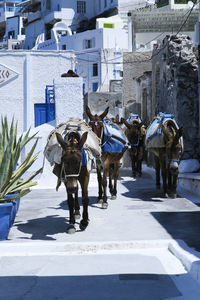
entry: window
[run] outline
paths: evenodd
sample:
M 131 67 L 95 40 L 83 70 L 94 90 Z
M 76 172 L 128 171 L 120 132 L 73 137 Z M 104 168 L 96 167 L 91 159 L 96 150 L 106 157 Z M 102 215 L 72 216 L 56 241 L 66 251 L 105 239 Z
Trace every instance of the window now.
M 111 0 L 111 3 L 113 3 L 113 0 Z
M 104 7 L 107 7 L 107 0 L 104 0 Z
M 95 92 L 97 91 L 98 87 L 98 82 L 94 82 L 93 84 L 92 82 L 92 91 Z
M 65 44 L 63 45 L 62 46 L 62 50 L 66 50 L 66 44 Z
M 93 39 L 87 39 L 83 40 L 83 49 L 85 49 L 94 48 L 95 46 L 95 38 L 91 38 Z
M 77 13 L 84 14 L 86 13 L 86 1 L 77 1 Z
M 93 65 L 93 76 L 98 76 L 98 64 L 96 63 L 94 64 Z

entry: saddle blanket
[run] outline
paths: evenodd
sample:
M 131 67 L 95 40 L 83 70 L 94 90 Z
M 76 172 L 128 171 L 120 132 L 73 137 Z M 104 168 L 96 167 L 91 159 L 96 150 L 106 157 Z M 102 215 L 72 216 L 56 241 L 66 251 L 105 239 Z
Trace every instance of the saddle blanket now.
M 115 152 L 119 153 L 124 152 L 127 148 L 126 143 L 127 145 L 127 139 L 123 131 L 115 124 L 110 120 L 107 117 L 104 121 L 104 132 L 102 148 L 102 152 Z
M 130 122 L 136 119 L 139 123 L 141 123 L 141 119 L 140 119 L 139 115 L 131 113 L 130 116 L 126 121 L 129 123 L 132 123 Z
M 164 135 L 163 134 L 161 125 L 164 125 L 166 121 L 170 120 L 175 123 L 176 128 L 179 128 L 174 118 L 174 115 L 172 114 L 168 114 L 160 112 L 148 128 L 147 131 L 145 142 L 147 148 L 155 148 L 153 147 L 160 148 L 165 147 Z

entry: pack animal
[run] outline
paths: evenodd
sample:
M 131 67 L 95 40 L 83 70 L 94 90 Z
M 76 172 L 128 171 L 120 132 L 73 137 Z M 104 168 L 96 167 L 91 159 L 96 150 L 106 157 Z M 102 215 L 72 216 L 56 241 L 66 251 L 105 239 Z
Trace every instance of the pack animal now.
M 111 140 L 114 145 L 119 141 L 111 136 L 106 136 L 105 131 L 109 126 L 108 124 L 106 125 L 104 118 L 106 117 L 109 110 L 108 106 L 103 113 L 99 115 L 91 113 L 90 109 L 87 105 L 86 112 L 90 120 L 89 124 L 92 129 L 101 140 L 101 146 L 102 150 L 101 155 L 101 163 L 97 164 L 98 192 L 98 203 L 102 203 L 102 208 L 108 208 L 107 195 L 107 178 L 109 174 L 109 189 L 112 199 L 116 199 L 117 195 L 117 182 L 119 174 L 119 169 L 121 162 L 120 160 L 123 156 L 125 148 L 126 139 L 124 135 L 124 140 L 121 140 L 123 150 L 119 150 L 115 152 L 110 152 L 110 150 L 106 150 L 106 147 Z M 123 134 L 122 130 L 116 125 L 115 125 L 118 131 Z M 101 171 L 103 167 L 103 177 Z
M 78 132 L 74 131 L 68 133 L 64 140 L 61 134 L 56 133 L 56 137 L 58 142 L 62 148 L 61 164 L 55 164 L 53 172 L 58 176 L 58 181 L 57 190 L 62 181 L 66 188 L 68 198 L 69 214 L 69 225 L 66 233 L 75 233 L 75 220 L 80 218 L 80 206 L 78 200 L 78 180 L 81 186 L 82 192 L 82 202 L 83 208 L 82 219 L 79 226 L 81 230 L 85 230 L 89 223 L 88 210 L 89 201 L 88 192 L 88 186 L 89 182 L 90 174 L 87 169 L 87 166 L 81 166 L 82 152 L 82 148 L 87 138 L 88 132 L 83 133 L 82 137 L 79 136 Z
M 160 188 L 160 169 L 162 175 L 163 183 L 163 187 L 164 197 L 168 197 L 168 192 L 172 198 L 177 198 L 177 192 L 176 192 L 179 170 L 180 156 L 183 150 L 183 142 L 182 138 L 183 132 L 183 128 L 181 127 L 179 128 L 174 119 L 173 115 L 169 115 L 160 113 L 152 122 L 147 130 L 146 141 L 145 141 L 147 149 L 153 153 L 155 165 L 156 177 L 156 184 L 157 188 Z M 155 131 L 154 128 L 158 128 Z
M 129 122 L 123 118 L 121 118 L 122 121 L 126 127 L 125 133 L 128 139 L 129 145 L 129 153 L 131 161 L 132 173 L 133 177 L 136 177 L 136 175 L 139 175 L 139 178 L 142 174 L 142 162 L 144 154 L 145 148 L 145 139 L 146 131 L 144 127 L 143 126 L 145 122 L 146 121 L 141 121 L 135 118 L 131 120 Z

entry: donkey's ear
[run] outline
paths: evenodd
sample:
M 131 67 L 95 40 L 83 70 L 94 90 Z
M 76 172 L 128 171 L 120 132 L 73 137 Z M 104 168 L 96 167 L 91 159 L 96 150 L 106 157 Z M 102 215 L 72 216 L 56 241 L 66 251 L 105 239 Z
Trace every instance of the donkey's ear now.
M 140 127 L 141 127 L 145 124 L 146 120 L 145 118 L 142 122 L 141 120 Z
M 167 139 L 168 141 L 170 138 L 170 134 L 165 125 L 162 124 L 161 127 L 164 135 Z
M 129 129 L 131 129 L 131 125 L 123 118 L 121 118 L 121 122 L 124 123 L 125 126 Z
M 103 120 L 106 116 L 108 114 L 109 108 L 110 107 L 107 107 L 104 112 L 100 115 L 100 118 Z
M 87 105 L 86 107 L 86 113 L 90 120 L 93 118 L 93 115 L 92 115 L 89 107 Z
M 58 133 L 56 133 L 56 137 L 58 142 L 65 151 L 66 148 L 66 144 L 63 139 L 61 135 Z
M 174 140 L 175 143 L 178 143 L 180 138 L 183 134 L 183 127 L 182 126 L 177 130 Z
M 86 141 L 87 139 L 88 132 L 84 132 L 78 145 L 78 148 L 81 149 Z

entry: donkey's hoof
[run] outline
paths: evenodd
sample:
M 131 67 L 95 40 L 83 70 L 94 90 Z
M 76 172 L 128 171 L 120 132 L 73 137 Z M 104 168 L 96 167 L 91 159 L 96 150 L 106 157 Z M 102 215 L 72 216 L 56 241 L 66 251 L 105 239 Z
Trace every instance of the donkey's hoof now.
M 164 193 L 164 198 L 169 198 L 169 197 L 168 193 Z
M 176 199 L 177 198 L 177 194 L 175 193 L 173 193 L 169 196 L 173 199 Z
M 86 221 L 81 220 L 79 227 L 83 232 L 87 227 L 89 223 L 90 222 Z
M 70 234 L 74 234 L 76 231 L 75 226 L 72 224 L 70 224 L 67 229 L 67 233 Z
M 111 195 L 111 199 L 114 200 L 118 199 L 117 198 L 117 196 L 115 195 Z
M 108 203 L 107 202 L 103 202 L 102 205 L 102 209 L 107 209 L 108 205 Z
M 76 221 L 77 220 L 80 219 L 81 215 L 79 210 L 75 210 L 74 216 Z
M 103 199 L 102 198 L 98 198 L 97 203 L 97 204 L 101 204 L 103 201 Z

